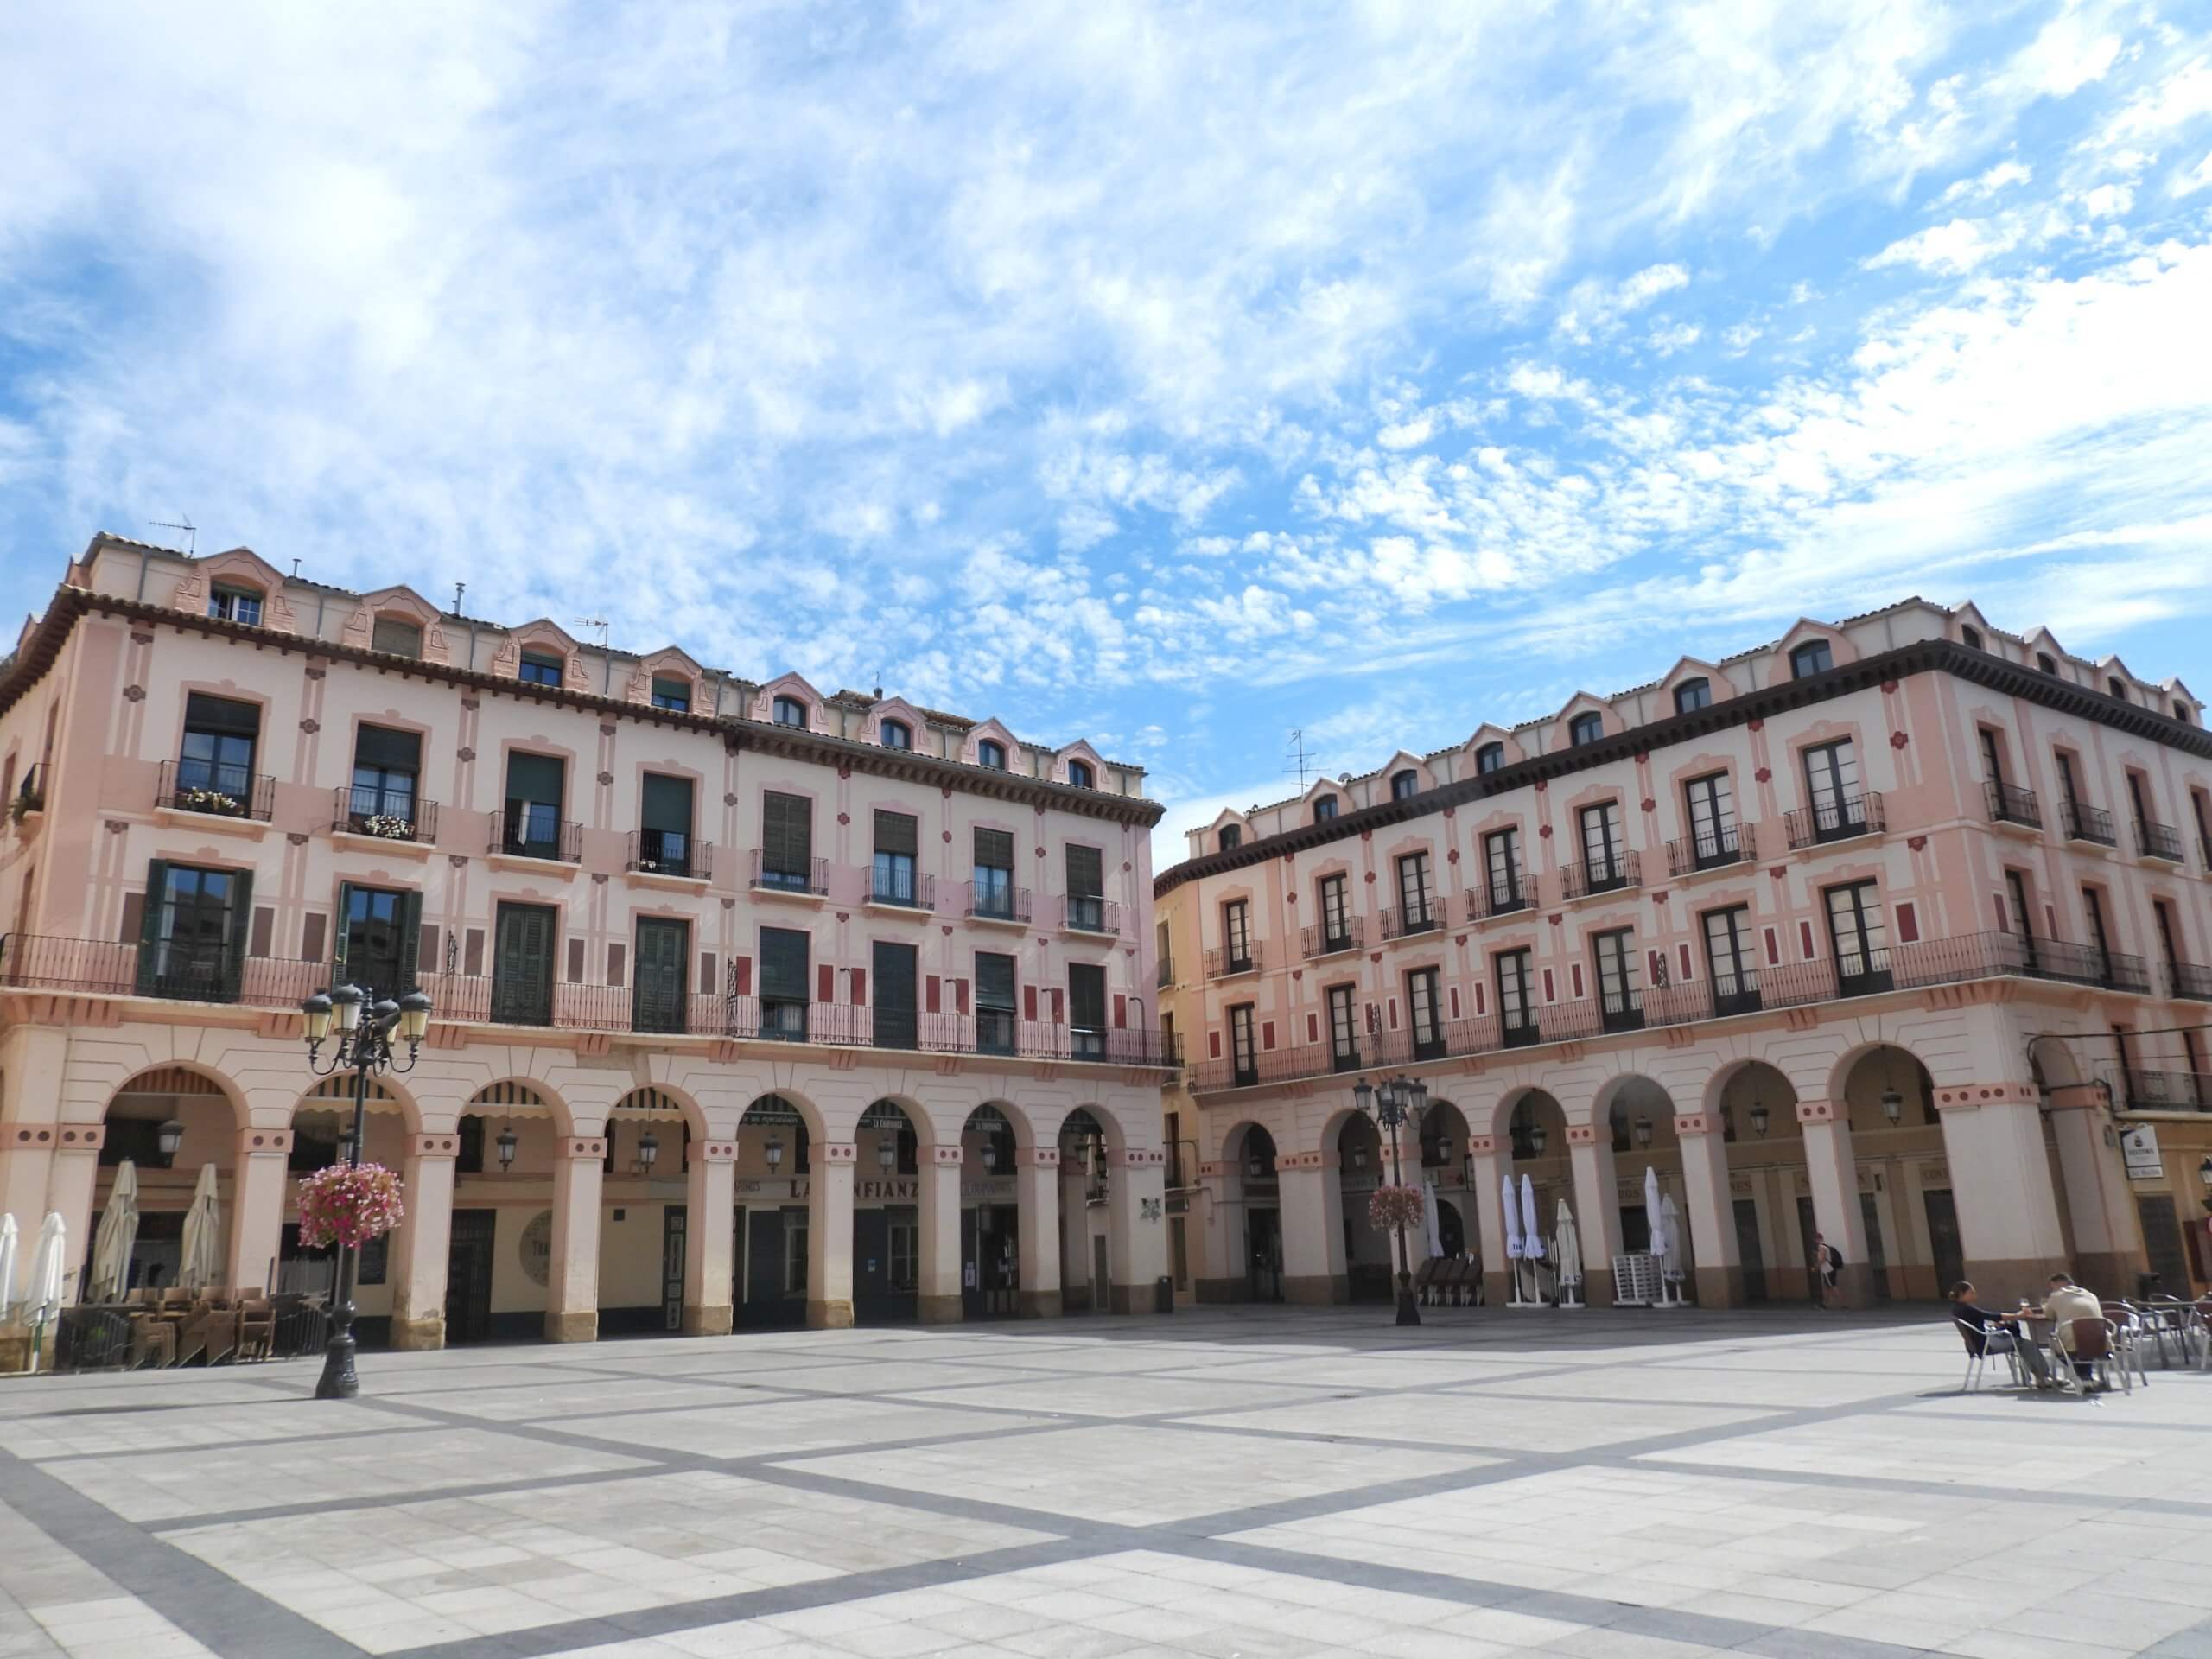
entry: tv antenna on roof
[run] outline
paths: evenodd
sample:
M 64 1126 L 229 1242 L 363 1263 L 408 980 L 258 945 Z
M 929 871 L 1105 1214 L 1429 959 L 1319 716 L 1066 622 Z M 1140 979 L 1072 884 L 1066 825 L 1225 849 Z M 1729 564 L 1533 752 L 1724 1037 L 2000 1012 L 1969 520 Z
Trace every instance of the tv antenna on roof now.
M 574 625 L 580 629 L 589 628 L 597 628 L 601 634 L 601 645 L 603 651 L 609 649 L 609 624 L 606 620 L 595 618 L 579 618 L 574 620 Z
M 1295 771 L 1299 782 L 1300 793 L 1303 793 L 1308 785 L 1309 773 L 1318 770 L 1318 758 L 1306 748 L 1302 728 L 1290 733 L 1292 764 L 1284 767 L 1286 772 Z
M 181 522 L 149 521 L 149 527 L 166 528 L 184 532 L 188 537 L 188 556 L 196 556 L 196 527 L 193 525 L 187 515 L 181 515 Z

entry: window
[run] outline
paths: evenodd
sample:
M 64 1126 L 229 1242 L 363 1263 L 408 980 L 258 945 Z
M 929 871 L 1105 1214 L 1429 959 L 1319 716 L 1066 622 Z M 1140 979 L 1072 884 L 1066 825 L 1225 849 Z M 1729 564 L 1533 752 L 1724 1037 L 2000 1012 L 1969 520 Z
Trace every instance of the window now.
M 2031 910 L 2024 877 L 2019 870 L 2008 868 L 2005 872 L 2005 881 L 2013 930 L 2021 939 L 2029 945 L 2029 958 L 2033 961 L 2034 931 Z
M 376 834 L 388 832 L 396 824 L 404 827 L 405 833 L 394 838 L 413 840 L 417 815 L 417 786 L 421 761 L 421 734 L 365 725 L 357 728 L 351 785 L 348 791 L 347 824 L 353 831 Z M 371 819 L 385 821 L 372 827 Z
M 1348 983 L 1330 987 L 1325 994 L 1328 1016 L 1332 1069 L 1341 1071 L 1357 1069 L 1360 1065 L 1355 986 Z
M 332 982 L 354 983 L 369 994 L 371 1002 L 385 996 L 396 999 L 416 988 L 421 907 L 421 894 L 340 882 Z
M 1493 913 L 1521 909 L 1528 901 L 1522 889 L 1519 849 L 1520 834 L 1516 826 L 1492 831 L 1483 837 L 1490 908 Z
M 977 915 L 1003 920 L 1016 920 L 1012 877 L 1014 873 L 1014 837 L 1010 831 L 978 828 L 973 831 L 973 912 Z
M 648 772 L 642 779 L 637 868 L 684 878 L 695 874 L 696 851 L 691 835 L 694 815 L 694 784 L 690 779 Z
M 1258 1073 L 1255 1038 L 1255 1007 L 1251 1003 L 1231 1007 L 1228 1011 L 1233 1080 L 1237 1086 L 1249 1086 L 1257 1084 Z
M 1804 678 L 1829 670 L 1834 665 L 1831 643 L 1824 639 L 1805 642 L 1793 649 L 1790 654 L 1792 678 Z
M 1493 962 L 1503 1041 L 1508 1046 L 1533 1044 L 1540 1038 L 1532 988 L 1532 951 L 1526 949 L 1499 953 Z
M 2173 705 L 2173 718 L 2184 724 L 2193 723 L 2193 710 L 2188 703 L 2177 698 Z
M 1069 983 L 1070 1033 L 1072 1056 L 1078 1059 L 1104 1059 L 1107 1052 L 1107 1029 L 1105 969 L 1098 964 L 1071 963 L 1068 968 Z
M 2065 751 L 2060 750 L 2054 753 L 2062 788 L 2062 798 L 2069 807 L 2078 807 L 2080 800 L 2073 756 Z
M 807 707 L 801 700 L 786 696 L 779 696 L 772 700 L 772 722 L 783 727 L 805 729 L 809 724 Z
M 1218 833 L 1218 849 L 1224 853 L 1238 849 L 1241 846 L 1242 831 L 1240 826 L 1230 824 L 1223 827 Z
M 1323 796 L 1315 800 L 1313 807 L 1313 822 L 1319 823 L 1330 821 L 1338 817 L 1338 801 L 1334 796 Z
M 979 741 L 977 752 L 978 764 L 984 768 L 1004 772 L 1007 766 L 1007 750 L 1003 745 L 993 740 L 985 739 Z
M 872 899 L 875 902 L 912 906 L 920 904 L 916 868 L 918 849 L 918 820 L 914 816 L 877 810 L 874 814 L 874 835 Z
M 1478 776 L 1499 771 L 1505 763 L 1504 746 L 1500 741 L 1491 741 L 1480 746 L 1477 751 L 1476 757 Z
M 485 1121 L 482 1116 L 471 1113 L 463 1116 L 457 1123 L 457 1148 L 455 1157 L 455 1174 L 480 1174 L 483 1173 L 485 1146 Z
M 379 617 L 372 620 L 372 648 L 380 652 L 416 660 L 423 655 L 423 632 L 420 626 L 404 619 Z
M 2117 676 L 2108 677 L 2107 686 L 2109 694 L 2123 702 L 2128 701 L 2127 689 L 2124 681 Z
M 1225 972 L 1236 973 L 1249 971 L 1253 966 L 1249 901 L 1242 899 L 1224 903 L 1222 912 Z
M 1866 825 L 1866 804 L 1859 788 L 1859 773 L 1853 741 L 1847 739 L 1804 751 L 1803 759 L 1813 841 L 1837 840 L 1863 833 Z
M 1612 890 L 1627 885 L 1621 801 L 1615 799 L 1580 809 L 1579 817 L 1587 892 L 1593 893 Z
M 2101 898 L 2097 889 L 2085 885 L 2082 889 L 2086 919 L 2089 933 L 2089 942 L 2094 950 L 2096 975 L 2100 981 L 2108 982 L 2110 978 L 2110 944 Z
M 1603 1027 L 1609 1032 L 1640 1029 L 1645 1021 L 1636 980 L 1637 967 L 1632 930 L 1620 929 L 1597 934 L 1592 940 Z
M 773 791 L 764 791 L 762 844 L 759 853 L 759 885 L 795 893 L 818 891 L 811 851 L 811 801 L 806 798 Z
M 207 616 L 245 626 L 259 626 L 262 620 L 263 596 L 258 591 L 218 582 L 211 588 L 207 603 Z
M 1574 716 L 1570 723 L 1570 744 L 1574 747 L 1582 747 L 1597 741 L 1604 734 L 1603 715 L 1596 711 L 1586 711 Z
M 1712 700 L 1709 680 L 1701 677 L 1683 681 L 1675 687 L 1674 696 L 1675 709 L 1677 714 L 1684 714 L 1709 707 Z
M 878 939 L 873 943 L 871 958 L 873 973 L 870 1037 L 875 1048 L 913 1049 L 918 1047 L 918 951 L 914 945 Z
M 1439 925 L 1432 909 L 1429 855 L 1424 850 L 1400 856 L 1395 865 L 1401 917 L 1400 932 L 1409 934 L 1431 929 Z
M 1735 862 L 1740 855 L 1740 842 L 1733 810 L 1732 780 L 1725 771 L 1693 779 L 1685 786 L 1689 822 L 1693 868 L 1702 870 Z
M 1071 786 L 1086 789 L 1095 788 L 1095 776 L 1092 769 L 1089 764 L 1079 760 L 1068 762 L 1068 782 Z
M 1961 642 L 1970 650 L 1980 652 L 1984 649 L 1983 637 L 1979 630 L 1970 626 L 1961 626 Z
M 1405 977 L 1413 1058 L 1418 1061 L 1444 1058 L 1446 1047 L 1440 1016 L 1440 969 L 1433 967 L 1410 971 Z
M 2180 972 L 2181 959 L 2172 908 L 2168 900 L 2153 899 L 2152 905 L 2155 923 L 2160 943 L 2162 957 L 2169 976 L 2169 995 L 2175 994 L 2183 977 Z
M 509 753 L 500 850 L 518 855 L 551 858 L 560 856 L 563 851 L 563 809 L 565 790 L 565 761 L 560 757 L 516 751 Z
M 1714 1015 L 1720 1016 L 1757 1010 L 1760 1005 L 1755 961 L 1752 952 L 1751 917 L 1748 905 L 1706 912 L 1701 918 Z
M 1103 851 L 1098 847 L 1071 842 L 1065 849 L 1065 868 L 1067 889 L 1067 925 L 1091 931 L 1109 931 L 1103 894 Z
M 249 815 L 254 805 L 254 766 L 260 714 L 258 705 L 192 692 L 188 696 L 175 784 L 176 805 L 238 817 Z
M 518 677 L 522 682 L 557 687 L 563 683 L 564 662 L 559 655 L 525 650 L 521 652 Z
M 759 1000 L 759 1029 L 762 1038 L 802 1042 L 806 1039 L 810 998 L 809 978 L 810 936 L 804 931 L 762 927 L 760 931 L 760 991 Z
M 150 864 L 142 912 L 136 987 L 139 995 L 223 1001 L 235 999 L 245 952 L 245 928 L 251 913 L 251 874 L 153 861 Z
M 912 747 L 911 729 L 904 721 L 894 719 L 885 719 L 880 722 L 879 735 L 880 745 L 887 748 L 904 750 L 909 750 Z
M 689 999 L 690 925 L 680 919 L 640 916 L 635 924 L 632 1029 L 649 1033 L 681 1033 L 686 1029 Z
M 556 912 L 550 906 L 501 902 L 495 905 L 493 982 L 491 997 L 492 1017 L 494 1022 L 543 1027 L 551 1025 L 557 924 Z
M 1348 899 L 1348 875 L 1340 872 L 1322 879 L 1317 885 L 1321 919 L 1321 952 L 1325 954 L 1350 949 L 1352 944 L 1349 922 Z
M 1893 982 L 1887 957 L 1885 930 L 1877 883 L 1870 880 L 1827 889 L 1824 895 L 1832 947 L 1835 956 L 1839 994 L 1847 996 L 1889 989 Z
M 977 952 L 975 960 L 976 1009 L 976 1045 L 981 1052 L 1011 1054 L 1015 1051 L 1015 958 L 1010 955 Z
M 1985 774 L 1988 780 L 2001 786 L 2005 782 L 1999 736 L 1992 728 L 1977 728 L 1980 749 L 1985 768 Z
M 2038 652 L 2037 658 L 2037 662 L 2039 671 L 2046 675 L 2056 677 L 2059 673 L 2059 666 L 2055 658 L 2048 652 Z
M 783 1209 L 783 1293 L 786 1298 L 804 1298 L 808 1287 L 809 1229 L 810 1211 L 804 1206 Z
M 656 676 L 651 682 L 651 701 L 653 707 L 671 712 L 690 713 L 691 706 L 691 687 L 689 681 Z
M 1419 785 L 1418 774 L 1413 769 L 1403 769 L 1392 775 L 1390 782 L 1391 796 L 1393 799 L 1402 800 L 1410 798 L 1418 791 Z

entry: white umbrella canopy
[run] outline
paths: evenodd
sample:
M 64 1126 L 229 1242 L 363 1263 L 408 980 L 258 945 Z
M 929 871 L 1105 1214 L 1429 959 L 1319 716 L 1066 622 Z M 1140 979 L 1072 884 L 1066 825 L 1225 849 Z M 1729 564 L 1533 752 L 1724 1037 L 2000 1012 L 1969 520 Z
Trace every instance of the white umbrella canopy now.
M 1523 1257 L 1524 1249 L 1513 1180 L 1509 1174 L 1502 1178 L 1502 1214 L 1507 1256 L 1514 1261 Z
M 1643 1184 L 1643 1198 L 1649 1230 L 1649 1251 L 1654 1257 L 1664 1257 L 1670 1247 L 1666 1236 L 1666 1225 L 1662 1199 L 1662 1192 L 1656 1167 L 1647 1166 Z
M 195 1289 L 218 1282 L 222 1272 L 223 1224 L 214 1165 L 203 1165 L 183 1224 L 176 1285 Z
M 118 1164 L 108 1201 L 97 1229 L 87 1301 L 102 1302 L 119 1300 L 127 1288 L 130 1259 L 139 1226 L 137 1178 L 134 1162 L 127 1158 Z
M 1562 1284 L 1579 1285 L 1583 1278 L 1583 1268 L 1577 1226 L 1567 1200 L 1561 1198 L 1557 1206 L 1554 1246 L 1556 1270 Z
M 25 1293 L 26 1313 L 31 1322 L 42 1324 L 58 1312 L 66 1295 L 67 1226 L 59 1212 L 48 1212 L 42 1227 Z
M 0 1323 L 6 1323 L 6 1312 L 14 1301 L 15 1268 L 18 1246 L 18 1227 L 12 1213 L 0 1213 Z
M 1680 1277 L 1683 1271 L 1681 1244 L 1682 1236 L 1678 1213 L 1672 1194 L 1667 1194 L 1662 1199 L 1662 1211 L 1664 1220 L 1667 1246 L 1663 1255 L 1663 1270 L 1671 1276 Z
M 1443 1255 L 1437 1190 L 1433 1184 L 1424 1181 L 1421 1185 L 1425 1229 L 1429 1256 L 1434 1258 Z
M 1529 1259 L 1537 1262 L 1544 1259 L 1545 1252 L 1537 1219 L 1538 1214 L 1535 1191 L 1531 1178 L 1525 1174 L 1522 1178 L 1521 1205 L 1524 1252 Z

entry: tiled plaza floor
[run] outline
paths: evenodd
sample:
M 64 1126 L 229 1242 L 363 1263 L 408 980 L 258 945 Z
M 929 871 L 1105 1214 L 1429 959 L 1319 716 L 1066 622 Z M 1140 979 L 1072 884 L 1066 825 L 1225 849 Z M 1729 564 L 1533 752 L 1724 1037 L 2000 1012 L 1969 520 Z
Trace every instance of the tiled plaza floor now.
M 1601 1659 L 1665 1659 L 1712 1652 L 1862 1659 L 1924 1651 L 2005 1659 L 2212 1656 L 2212 1375 L 2153 1370 L 2150 1387 L 2096 1401 L 1955 1391 L 1962 1356 L 1938 1309 L 1840 1319 L 1799 1309 L 1729 1314 L 1432 1310 L 1418 1332 L 1362 1310 L 1217 1310 L 1156 1319 L 1077 1320 L 364 1356 L 362 1401 L 317 1404 L 310 1362 L 163 1375 L 0 1381 L 0 1656 L 474 1659 L 954 1655 L 1449 1656 L 1537 1652 Z

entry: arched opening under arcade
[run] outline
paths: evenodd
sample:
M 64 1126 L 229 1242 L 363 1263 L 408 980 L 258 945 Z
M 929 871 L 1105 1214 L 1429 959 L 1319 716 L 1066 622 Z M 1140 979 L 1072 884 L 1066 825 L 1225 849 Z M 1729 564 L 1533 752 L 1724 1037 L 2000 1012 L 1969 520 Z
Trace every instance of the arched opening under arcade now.
M 1625 1255 L 1652 1257 L 1648 1274 L 1638 1282 L 1614 1284 L 1615 1302 L 1636 1305 L 1689 1295 L 1695 1285 L 1696 1243 L 1674 1101 L 1663 1086 L 1640 1074 L 1617 1078 L 1600 1092 L 1603 1124 L 1612 1157 L 1620 1248 Z M 1662 1232 L 1662 1218 L 1672 1220 L 1671 1230 Z
M 346 1160 L 353 1124 L 354 1073 L 342 1071 L 317 1083 L 296 1105 L 291 1125 L 293 1139 L 288 1154 L 283 1223 L 270 1287 L 276 1294 L 323 1298 L 326 1306 L 334 1305 L 339 1255 L 334 1246 L 308 1250 L 300 1245 L 296 1183 L 298 1179 Z M 389 1234 L 363 1248 L 357 1272 L 355 1338 L 362 1348 L 388 1344 L 392 1309 L 391 1249 L 396 1239 Z M 410 1118 L 396 1091 L 379 1078 L 367 1079 L 363 1113 L 363 1160 L 397 1172 L 404 1169 Z
M 555 1166 L 568 1131 L 567 1118 L 553 1100 L 526 1082 L 509 1078 L 484 1086 L 466 1103 L 458 1120 L 443 1313 L 444 1343 L 450 1346 L 493 1340 L 529 1340 L 543 1336 L 550 1283 Z
M 1258 1123 L 1247 1122 L 1232 1130 L 1224 1145 L 1224 1160 L 1230 1172 L 1224 1193 L 1234 1208 L 1228 1219 L 1230 1247 L 1241 1250 L 1244 1300 L 1276 1303 L 1284 1300 L 1285 1247 L 1277 1147 L 1271 1132 Z
M 1334 1141 L 1344 1229 L 1348 1297 L 1352 1302 L 1388 1303 L 1395 1300 L 1391 1236 L 1368 1224 L 1369 1199 L 1377 1186 L 1389 1180 L 1387 1156 L 1379 1129 L 1367 1114 L 1353 1111 L 1344 1114 Z
M 1544 1243 L 1535 1270 L 1520 1269 L 1515 1281 L 1518 1295 L 1554 1295 L 1556 1217 L 1562 1200 L 1573 1209 L 1575 1200 L 1564 1109 L 1548 1091 L 1530 1087 L 1507 1096 L 1499 1108 L 1498 1141 L 1504 1155 L 1499 1162 L 1513 1192 L 1509 1195 L 1502 1186 L 1496 1200 L 1506 1212 L 1500 1224 L 1507 1245 L 1516 1232 L 1525 1238 L 1527 1231 L 1522 1190 L 1525 1182 L 1532 1191 L 1537 1236 Z M 1511 1260 L 1500 1265 L 1509 1274 L 1517 1272 Z
M 1001 1106 L 988 1102 L 970 1112 L 962 1129 L 961 1202 L 962 1307 L 964 1319 L 1011 1318 L 1017 1312 L 1020 1276 L 1020 1221 L 1016 1136 L 1013 1123 Z
M 1736 1236 L 1745 1304 L 1809 1298 L 1813 1282 L 1808 1266 L 1815 1229 L 1796 1090 L 1779 1070 L 1765 1062 L 1751 1059 L 1723 1070 L 1707 1087 L 1708 1109 L 1719 1118 L 1728 1174 L 1727 1217 Z
M 754 1101 L 741 1116 L 737 1135 L 733 1299 L 734 1324 L 741 1328 L 790 1328 L 804 1325 L 808 1289 L 810 1183 L 814 1139 L 806 1113 L 790 1097 L 771 1093 Z
M 79 1295 L 90 1291 L 92 1248 L 99 1217 L 110 1202 L 122 1165 L 130 1163 L 137 1185 L 139 1225 L 125 1276 L 125 1289 L 210 1288 L 222 1284 L 231 1257 L 231 1231 L 235 1224 L 237 1112 L 219 1083 L 187 1066 L 167 1065 L 140 1072 L 118 1088 L 105 1110 L 90 1213 L 69 1290 Z M 181 1273 L 184 1223 L 203 1166 L 215 1168 L 221 1224 L 213 1245 L 214 1260 L 224 1265 L 213 1278 L 199 1274 L 188 1285 Z M 30 1235 L 20 1242 L 24 1256 L 35 1244 L 38 1217 L 30 1217 Z
M 878 1099 L 861 1115 L 856 1130 L 852 1250 L 854 1319 L 859 1324 L 910 1322 L 917 1319 L 919 1281 L 919 1179 L 921 1143 L 914 1119 L 895 1100 Z
M 1429 1103 L 1419 1126 L 1420 1179 L 1433 1193 L 1435 1222 L 1433 1236 L 1424 1241 L 1428 1255 L 1457 1259 L 1466 1255 L 1476 1235 L 1475 1197 L 1468 1185 L 1469 1128 L 1464 1115 L 1452 1102 L 1440 1099 Z
M 598 1263 L 598 1332 L 602 1337 L 679 1332 L 683 1327 L 688 1212 L 684 1173 L 693 1132 L 685 1103 L 661 1089 L 640 1086 L 623 1096 L 608 1110 L 602 1164 Z
M 1060 1160 L 1061 1293 L 1065 1313 L 1109 1312 L 1111 1293 L 1106 1213 L 1109 1195 L 1108 1125 L 1088 1108 L 1077 1107 L 1063 1122 L 1058 1135 Z
M 1933 1077 L 1919 1058 L 1900 1046 L 1878 1043 L 1842 1062 L 1833 1096 L 1848 1122 L 1859 1177 L 1859 1199 L 1872 1293 L 1877 1301 L 1898 1297 L 1939 1300 L 1967 1272 Z M 2057 1145 L 2045 1124 L 2045 1154 L 2052 1187 L 2070 1251 L 2071 1234 Z

